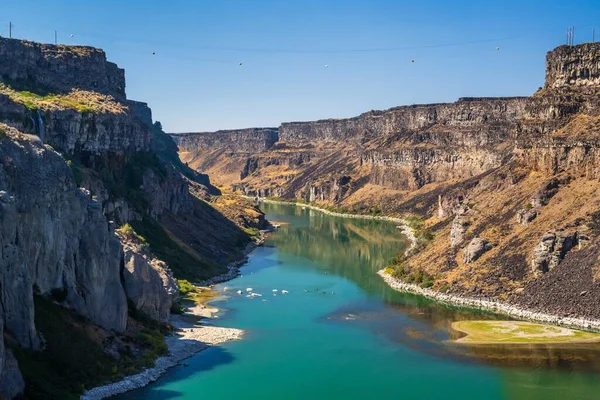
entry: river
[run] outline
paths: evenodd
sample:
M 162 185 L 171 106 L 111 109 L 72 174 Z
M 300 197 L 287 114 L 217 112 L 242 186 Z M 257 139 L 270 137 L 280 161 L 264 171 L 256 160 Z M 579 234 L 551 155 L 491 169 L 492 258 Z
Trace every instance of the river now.
M 469 346 L 453 344 L 451 340 L 460 336 L 449 327 L 453 321 L 468 319 L 494 319 L 493 315 L 442 305 L 418 296 L 396 292 L 384 284 L 376 272 L 408 244 L 393 223 L 370 220 L 347 219 L 325 215 L 316 211 L 288 205 L 263 204 L 268 220 L 282 222 L 281 227 L 269 236 L 264 246 L 256 249 L 242 270 L 243 276 L 216 287 L 229 287 L 228 297 L 214 303 L 221 311 L 215 325 L 239 328 L 248 331 L 243 340 L 211 348 L 188 360 L 188 365 L 172 369 L 159 381 L 145 388 L 119 396 L 120 400 L 155 399 L 355 399 L 361 398 L 440 399 L 570 399 L 600 399 L 600 349 L 598 345 L 545 345 Z M 249 287 L 263 297 L 248 298 L 233 291 Z

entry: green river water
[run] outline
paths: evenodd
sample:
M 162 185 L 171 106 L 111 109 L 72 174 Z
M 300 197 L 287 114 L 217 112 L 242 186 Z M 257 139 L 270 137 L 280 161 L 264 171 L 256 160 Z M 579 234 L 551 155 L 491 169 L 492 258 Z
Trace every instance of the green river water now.
M 284 222 L 280 228 L 270 235 L 264 247 L 257 248 L 250 256 L 249 263 L 242 268 L 242 276 L 216 288 L 230 287 L 228 297 L 213 304 L 222 310 L 212 324 L 243 329 L 247 332 L 243 340 L 210 348 L 187 361 L 189 365 L 174 368 L 157 382 L 145 388 L 119 396 L 120 400 L 149 399 L 409 399 L 600 399 L 600 349 L 597 345 L 537 346 L 467 346 L 454 344 L 449 340 L 459 336 L 449 328 L 454 320 L 496 318 L 492 315 L 442 305 L 417 296 L 396 292 L 383 283 L 376 273 L 407 243 L 393 223 L 379 221 L 338 218 L 295 206 L 263 204 L 268 220 Z M 248 298 L 232 291 L 251 287 L 264 297 Z M 290 294 L 273 296 L 272 289 L 287 289 Z

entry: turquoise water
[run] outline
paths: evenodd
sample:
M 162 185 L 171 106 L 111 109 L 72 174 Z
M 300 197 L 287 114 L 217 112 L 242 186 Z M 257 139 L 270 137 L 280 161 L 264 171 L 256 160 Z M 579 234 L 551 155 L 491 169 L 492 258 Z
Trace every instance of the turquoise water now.
M 422 298 L 393 291 L 375 274 L 406 242 L 392 223 L 336 218 L 313 211 L 285 205 L 263 205 L 268 220 L 284 222 L 279 230 L 271 235 L 264 247 L 256 249 L 242 270 L 243 276 L 219 286 L 232 288 L 228 297 L 214 304 L 222 310 L 214 324 L 247 330 L 244 340 L 213 347 L 190 359 L 187 365 L 172 369 L 159 381 L 143 389 L 119 396 L 121 400 L 146 399 L 354 399 L 360 398 L 439 399 L 600 399 L 600 354 L 598 346 L 573 347 L 531 346 L 510 347 L 494 346 L 466 347 L 452 344 L 447 340 L 459 335 L 448 327 L 454 320 L 490 318 L 494 316 L 440 305 Z M 264 297 L 246 298 L 231 291 L 251 287 Z M 290 294 L 273 296 L 272 289 L 287 289 Z

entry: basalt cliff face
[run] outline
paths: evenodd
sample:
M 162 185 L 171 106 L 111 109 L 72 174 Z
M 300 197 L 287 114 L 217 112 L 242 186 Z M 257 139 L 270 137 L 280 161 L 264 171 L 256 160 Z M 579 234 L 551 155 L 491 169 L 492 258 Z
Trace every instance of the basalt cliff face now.
M 391 270 L 399 279 L 433 286 L 435 290 L 509 302 L 529 309 L 555 313 L 559 316 L 600 317 L 596 304 L 600 299 L 596 258 L 585 254 L 596 254 L 598 247 L 600 144 L 600 43 L 560 47 L 547 54 L 546 85 L 531 97 L 499 98 L 461 98 L 456 103 L 404 106 L 382 111 L 372 111 L 350 119 L 284 123 L 279 128 L 278 140 L 265 150 L 254 151 L 237 142 L 236 147 L 179 148 L 182 159 L 198 171 L 211 174 L 218 185 L 249 195 L 277 197 L 312 202 L 343 212 L 407 216 L 419 240 L 417 248 L 409 254 L 397 256 Z
M 244 247 L 252 240 L 248 233 L 263 228 L 264 216 L 251 203 L 223 201 L 206 176 L 192 171 L 179 160 L 175 143 L 153 119 L 147 104 L 125 99 L 124 71 L 106 60 L 102 50 L 85 47 L 54 46 L 0 38 L 0 331 L 4 339 L 0 341 L 0 398 L 12 398 L 23 393 L 29 398 L 61 398 L 69 394 L 57 380 L 64 379 L 78 391 L 84 386 L 120 377 L 121 372 L 111 372 L 110 368 L 129 368 L 136 357 L 149 357 L 148 330 L 168 320 L 170 308 L 180 292 L 176 279 L 200 280 L 224 272 L 226 263 L 243 256 Z M 89 380 L 70 382 L 85 376 L 87 365 L 70 378 L 68 371 L 55 371 L 43 357 L 63 356 L 60 346 L 65 341 L 57 336 L 55 321 L 71 321 L 64 328 L 79 335 L 73 346 L 85 344 L 90 353 L 77 356 L 80 361 L 98 352 L 109 360 L 107 375 L 98 376 L 91 370 Z M 36 305 L 55 310 L 56 316 L 38 314 Z M 98 362 L 90 362 L 90 369 L 99 368 Z

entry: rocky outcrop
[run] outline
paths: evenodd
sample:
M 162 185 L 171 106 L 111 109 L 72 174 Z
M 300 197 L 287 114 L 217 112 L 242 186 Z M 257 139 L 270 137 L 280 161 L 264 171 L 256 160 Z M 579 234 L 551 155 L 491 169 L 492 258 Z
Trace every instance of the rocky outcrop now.
M 463 149 L 433 148 L 418 148 L 413 148 L 394 151 L 368 151 L 363 154 L 360 161 L 362 165 L 373 167 L 370 177 L 370 182 L 375 184 L 394 189 L 403 190 L 415 190 L 429 183 L 440 182 L 456 179 L 466 179 L 479 175 L 488 170 L 500 166 L 503 158 L 502 153 L 484 149 L 474 148 L 468 152 Z
M 132 114 L 138 118 L 145 124 L 149 126 L 153 124 L 152 114 L 152 110 L 150 108 L 147 103 L 131 100 L 127 100 L 127 104 Z
M 557 48 L 547 54 L 546 63 L 546 76 L 545 87 L 550 88 L 556 88 L 568 86 L 596 86 L 600 85 L 600 66 L 597 61 L 600 57 L 600 43 L 586 43 L 575 46 L 564 45 Z
M 274 143 L 278 141 L 278 128 L 248 128 L 250 129 L 230 130 L 225 130 L 213 132 L 185 133 L 171 134 L 171 135 L 179 147 L 180 151 L 188 151 L 200 149 L 205 149 L 223 148 L 233 152 L 261 152 L 267 150 L 272 147 Z
M 406 106 L 398 107 L 383 111 L 371 111 L 354 118 L 322 120 L 311 122 L 297 122 L 283 123 L 280 127 L 280 140 L 289 143 L 299 143 L 313 141 L 337 142 L 346 141 L 362 141 L 400 134 L 412 141 L 420 141 L 425 140 L 433 142 L 456 145 L 487 145 L 499 142 L 507 132 L 506 126 L 515 126 L 518 119 L 523 113 L 528 102 L 527 98 L 461 98 L 456 103 Z
M 560 232 L 546 232 L 541 238 L 538 244 L 533 251 L 531 267 L 534 272 L 538 272 L 545 273 L 558 266 L 568 252 L 578 244 L 578 232 Z
M 523 208 L 517 212 L 517 223 L 522 224 L 520 225 L 526 226 L 538 216 L 538 210 L 533 208 Z
M 81 112 L 75 109 L 66 108 L 51 110 L 34 111 L 21 104 L 13 101 L 7 96 L 0 94 L 0 122 L 6 123 L 22 132 L 39 135 L 39 123 L 33 123 L 41 119 L 44 125 L 45 137 L 44 143 L 49 144 L 56 149 L 67 154 L 80 154 L 99 155 L 108 153 L 125 154 L 141 151 L 148 151 L 151 147 L 151 136 L 147 127 L 138 119 L 126 112 L 104 113 Z
M 129 326 L 128 298 L 135 309 L 160 322 L 165 322 L 178 287 L 166 264 L 158 259 L 141 243 L 118 239 L 114 229 L 132 220 L 146 230 L 153 246 L 159 241 L 162 255 L 171 265 L 203 279 L 222 272 L 226 263 L 243 257 L 243 250 L 251 237 L 241 229 L 248 220 L 263 228 L 265 216 L 249 203 L 236 204 L 235 218 L 229 219 L 214 206 L 217 190 L 211 186 L 208 178 L 187 168 L 178 157 L 175 143 L 152 118 L 151 111 L 145 103 L 127 101 L 123 71 L 107 61 L 102 50 L 81 47 L 51 46 L 0 38 L 0 168 L 0 397 L 12 398 L 23 390 L 23 382 L 9 345 L 41 351 L 45 343 L 55 343 L 43 335 L 44 327 L 36 327 L 34 296 L 44 297 L 80 316 L 82 331 L 95 330 L 91 342 L 103 347 L 107 342 L 96 343 L 104 334 L 118 342 L 139 327 L 137 322 Z M 70 317 L 61 322 L 68 325 L 79 319 Z M 110 355 L 118 355 L 114 348 L 105 348 Z M 37 95 L 25 94 L 23 90 L 30 90 Z M 15 352 L 21 362 L 22 352 Z M 231 206 L 222 202 L 223 210 Z
M 128 298 L 137 309 L 156 321 L 164 322 L 168 321 L 171 305 L 179 293 L 178 285 L 166 263 L 158 259 L 148 251 L 147 245 L 133 235 L 127 235 L 119 231 L 118 235 L 123 247 L 123 269 L 122 274 L 124 287 Z
M 453 249 L 459 246 L 465 241 L 465 234 L 470 224 L 470 219 L 465 210 L 461 210 L 455 217 L 453 220 L 450 233 L 450 245 Z
M 463 261 L 468 264 L 474 262 L 486 252 L 492 248 L 492 245 L 485 239 L 478 237 L 473 239 L 463 250 Z
M 118 68 L 116 64 L 107 61 L 104 51 L 96 48 L 85 46 L 74 46 L 52 45 L 12 39 L 0 38 L 0 77 L 26 89 L 41 88 L 56 92 L 68 91 L 74 88 L 83 89 L 123 97 L 125 93 L 125 77 L 123 69 Z
M 153 170 L 148 170 L 144 172 L 142 188 L 150 202 L 150 213 L 156 219 L 166 211 L 169 211 L 175 214 L 185 214 L 191 212 L 193 199 L 189 191 L 189 183 L 178 174 L 173 171 L 167 170 L 166 176 L 160 177 Z

